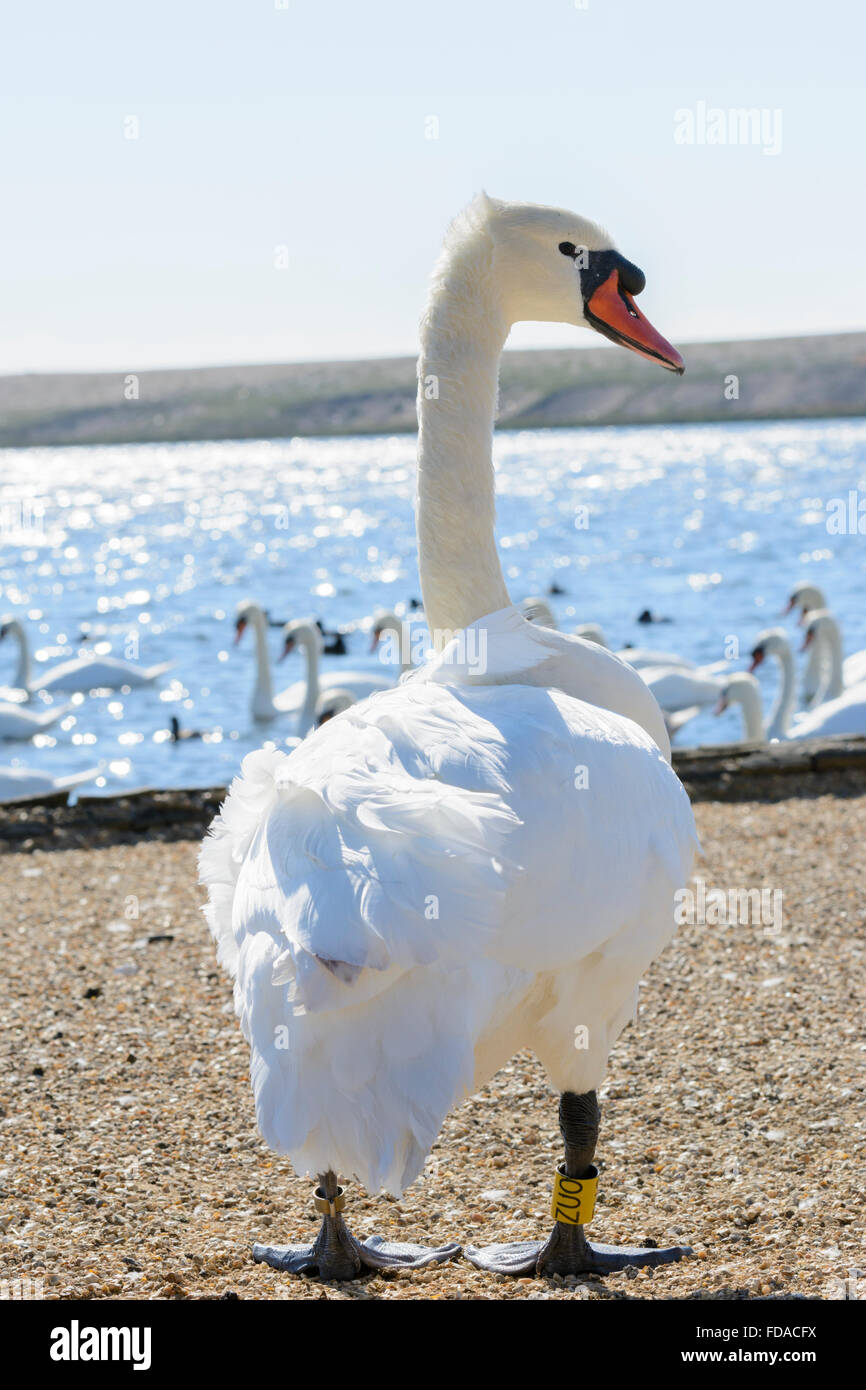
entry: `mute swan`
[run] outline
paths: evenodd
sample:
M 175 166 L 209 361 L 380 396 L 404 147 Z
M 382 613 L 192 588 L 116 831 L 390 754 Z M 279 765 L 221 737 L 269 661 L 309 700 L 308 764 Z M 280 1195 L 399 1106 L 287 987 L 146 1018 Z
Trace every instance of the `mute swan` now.
M 32 693 L 39 692 L 85 693 L 95 689 L 115 690 L 125 686 L 136 688 L 152 683 L 172 667 L 170 662 L 147 667 L 118 658 L 91 656 L 75 658 L 61 663 L 44 672 L 38 672 L 33 679 L 28 638 L 23 625 L 16 619 L 7 619 L 0 627 L 0 641 L 10 636 L 17 640 L 19 648 L 18 667 L 14 682 L 16 687 Z
M 7 802 L 70 790 L 74 787 L 91 781 L 100 775 L 101 770 L 98 766 L 82 772 L 57 777 L 39 770 L 21 766 L 0 766 L 0 802 Z
M 639 670 L 638 674 L 652 692 L 664 714 L 673 714 L 694 707 L 701 707 L 714 703 L 719 695 L 719 678 L 714 674 L 703 671 L 672 667 L 647 667 Z
M 369 672 L 341 670 L 319 676 L 319 633 L 309 622 L 299 618 L 286 624 L 283 631 L 284 643 L 280 661 L 298 647 L 303 650 L 306 663 L 305 679 L 291 687 L 285 692 L 287 699 L 294 692 L 295 701 L 300 710 L 300 727 L 305 730 L 315 721 L 316 708 L 320 695 L 337 688 L 348 691 L 357 701 L 377 691 L 391 688 L 395 682 L 390 677 Z
M 836 695 L 827 693 L 833 681 L 828 679 L 827 659 L 831 654 L 817 643 L 809 644 L 807 662 L 803 678 L 802 691 L 804 704 L 811 706 Z M 800 624 L 805 622 L 810 614 L 818 610 L 829 610 L 824 590 L 814 584 L 804 581 L 793 587 L 784 613 L 800 608 Z M 866 649 L 862 649 L 841 660 L 841 685 L 836 689 L 835 694 L 866 679 Z M 839 646 L 840 658 L 842 651 L 841 629 L 839 635 Z
M 740 704 L 744 726 L 745 741 L 766 742 L 764 726 L 760 687 L 755 676 L 746 672 L 735 672 L 730 675 L 726 681 L 722 682 L 719 701 L 715 713 L 720 714 L 733 704 Z
M 814 707 L 825 701 L 837 698 L 848 688 L 859 685 L 866 677 L 866 649 L 850 654 L 847 658 L 843 656 L 843 641 L 838 621 L 830 611 L 824 608 L 804 610 L 805 630 L 804 647 L 811 655 L 816 652 L 816 664 L 821 676 L 812 701 Z
M 67 715 L 72 709 L 72 705 L 68 704 L 60 707 L 54 707 L 38 713 L 20 705 L 3 702 L 0 706 L 0 739 L 29 739 L 52 726 Z
M 771 629 L 760 633 L 752 652 L 752 663 L 750 673 L 737 673 L 723 684 L 719 712 L 735 701 L 742 706 L 746 739 L 760 741 L 798 739 L 848 733 L 857 734 L 866 733 L 866 681 L 857 686 L 805 713 L 793 715 L 796 679 L 793 655 L 785 632 L 781 629 Z M 782 680 L 768 724 L 764 724 L 760 688 L 752 673 L 768 656 L 773 655 L 780 665 Z M 809 621 L 820 623 L 821 614 L 817 612 Z
M 808 611 L 814 609 L 823 609 L 827 607 L 824 591 L 817 586 L 807 581 L 801 581 L 792 589 L 782 616 L 786 615 L 796 608 L 800 610 L 799 622 L 803 622 Z M 822 651 L 818 645 L 810 647 L 802 681 L 802 697 L 804 705 L 808 707 L 813 703 L 822 683 Z
M 673 894 L 689 877 L 696 845 L 692 808 L 669 763 L 669 744 L 659 707 L 635 671 L 595 644 L 529 623 L 509 600 L 495 544 L 491 441 L 500 354 L 511 325 L 522 318 L 586 324 L 679 373 L 683 360 L 636 309 L 645 278 L 592 222 L 558 209 L 493 201 L 482 194 L 453 225 L 436 269 L 421 333 L 417 527 L 424 606 L 436 656 L 397 686 L 351 707 L 287 757 L 270 750 L 249 754 L 201 850 L 201 876 L 210 893 L 206 911 L 221 962 L 235 976 L 235 1004 L 249 1045 L 258 1124 L 269 1146 L 290 1157 L 297 1173 L 319 1174 L 314 1201 L 324 1220 L 312 1245 L 253 1247 L 254 1258 L 291 1272 L 316 1271 L 323 1279 L 354 1278 L 361 1267 L 416 1266 L 449 1258 L 460 1249 L 354 1239 L 345 1223 L 338 1172 L 398 1195 L 418 1176 L 447 1112 L 522 1047 L 533 1047 L 559 1092 L 565 1161 L 554 1174 L 553 1232 L 548 1239 L 465 1251 L 474 1264 L 493 1271 L 573 1274 L 676 1261 L 685 1248 L 617 1250 L 585 1239 L 596 1179 L 597 1099 L 610 1048 L 635 1011 L 639 978 L 674 933 Z
M 303 692 L 299 701 L 297 683 L 275 696 L 273 692 L 272 670 L 267 644 L 268 619 L 260 606 L 249 600 L 243 600 L 237 606 L 235 624 L 235 644 L 239 643 L 248 625 L 252 625 L 255 640 L 256 678 L 251 705 L 251 712 L 254 719 L 264 721 L 273 719 L 282 714 L 297 714 L 303 703 Z
M 769 740 L 786 739 L 789 735 L 789 726 L 795 711 L 796 699 L 796 676 L 794 659 L 789 641 L 783 629 L 775 628 L 762 631 L 758 636 L 752 649 L 749 673 L 754 673 L 769 655 L 776 659 L 780 667 L 781 679 L 779 688 L 765 732 L 760 735 Z
M 386 689 L 394 683 L 386 677 L 364 672 L 342 671 L 319 676 L 320 633 L 310 620 L 293 620 L 283 626 L 283 648 L 279 660 L 283 660 L 296 646 L 303 650 L 306 661 L 306 677 L 274 696 L 270 661 L 267 645 L 267 621 L 263 611 L 258 605 L 247 600 L 237 606 L 235 643 L 239 642 L 247 625 L 252 624 L 255 633 L 257 672 L 251 707 L 255 720 L 270 720 L 284 714 L 298 719 L 298 732 L 302 735 L 315 725 L 316 705 L 320 692 L 339 685 L 353 693 L 356 699 L 378 689 Z

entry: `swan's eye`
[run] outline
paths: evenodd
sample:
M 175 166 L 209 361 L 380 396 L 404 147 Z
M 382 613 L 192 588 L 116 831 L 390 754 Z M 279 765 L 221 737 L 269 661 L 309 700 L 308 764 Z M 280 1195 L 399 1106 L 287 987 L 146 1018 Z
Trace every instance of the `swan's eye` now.
M 576 246 L 570 242 L 565 241 L 559 244 L 559 251 L 564 255 L 574 258 L 576 251 Z

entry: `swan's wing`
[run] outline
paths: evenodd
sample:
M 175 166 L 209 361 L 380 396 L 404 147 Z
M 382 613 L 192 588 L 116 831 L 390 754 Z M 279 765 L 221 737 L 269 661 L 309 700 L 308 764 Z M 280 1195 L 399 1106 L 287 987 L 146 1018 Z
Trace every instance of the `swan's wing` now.
M 711 676 L 678 668 L 650 667 L 639 670 L 641 677 L 652 692 L 661 709 L 665 712 L 673 712 L 695 705 L 705 705 L 715 702 L 719 697 L 721 686 L 719 680 Z
M 798 739 L 839 734 L 866 734 L 866 682 L 861 682 L 833 700 L 827 701 L 810 710 L 795 717 L 790 732 L 790 737 Z
M 290 1154 L 300 1172 L 336 1160 L 370 1186 L 398 1190 L 416 1174 L 446 1112 L 471 1084 L 476 1042 L 503 1017 L 515 991 L 526 991 L 537 971 L 556 971 L 601 950 L 624 964 L 616 973 L 618 1008 L 674 929 L 673 894 L 689 873 L 695 844 L 690 808 L 676 777 L 650 737 L 631 722 L 561 694 L 530 686 L 451 688 L 423 681 L 380 693 L 331 720 L 287 757 L 273 750 L 249 755 L 201 851 L 201 875 L 211 896 L 206 912 L 223 962 L 235 976 L 235 1005 L 249 1042 L 259 1125 L 271 1146 Z

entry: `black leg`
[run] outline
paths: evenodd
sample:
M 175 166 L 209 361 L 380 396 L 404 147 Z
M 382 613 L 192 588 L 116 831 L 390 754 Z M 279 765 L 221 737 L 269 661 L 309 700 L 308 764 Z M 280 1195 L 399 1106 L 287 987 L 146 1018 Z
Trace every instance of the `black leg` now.
M 605 1274 L 633 1265 L 656 1265 L 675 1261 L 690 1253 L 689 1247 L 651 1248 L 647 1249 L 593 1245 L 585 1237 L 585 1226 L 572 1220 L 572 1199 L 568 1197 L 558 1209 L 564 1219 L 556 1219 L 552 1232 L 545 1242 L 523 1241 L 479 1248 L 466 1246 L 465 1257 L 478 1267 L 499 1273 L 577 1275 L 583 1273 Z M 580 1184 L 592 1184 L 597 1171 L 593 1164 L 600 1123 L 600 1111 L 595 1091 L 582 1094 L 564 1092 L 560 1097 L 559 1120 L 566 1155 L 558 1172 L 567 1179 L 574 1179 L 578 1182 L 564 1185 L 573 1190 Z

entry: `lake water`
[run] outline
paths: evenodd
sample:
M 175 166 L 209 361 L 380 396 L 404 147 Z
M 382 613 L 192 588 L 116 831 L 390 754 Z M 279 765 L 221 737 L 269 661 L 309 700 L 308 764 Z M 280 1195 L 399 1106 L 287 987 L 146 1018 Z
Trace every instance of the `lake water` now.
M 350 657 L 324 659 L 324 669 L 369 666 L 369 617 L 378 606 L 398 609 L 420 593 L 413 540 L 414 438 L 405 436 L 0 451 L 0 611 L 26 621 L 37 661 L 58 662 L 80 651 L 79 634 L 88 624 L 100 651 L 137 650 L 143 664 L 172 660 L 174 669 L 155 687 L 80 699 L 62 726 L 30 743 L 0 743 L 0 764 L 18 761 L 61 774 L 103 763 L 102 789 L 221 784 L 232 776 L 246 751 L 294 732 L 289 721 L 257 726 L 248 713 L 254 677 L 253 634 L 233 646 L 233 616 L 238 599 L 254 597 L 278 619 L 316 615 L 329 627 L 350 626 Z M 564 631 L 589 619 L 602 623 L 609 645 L 648 644 L 708 662 L 724 656 L 726 639 L 737 636 L 745 659 L 759 629 L 776 623 L 793 582 L 807 577 L 824 586 L 843 627 L 846 651 L 866 647 L 866 535 L 829 533 L 827 504 L 856 490 L 866 499 L 866 421 L 507 432 L 497 436 L 498 540 L 512 598 L 545 592 L 554 580 L 565 592 L 549 600 Z M 732 741 L 741 735 L 740 718 L 732 710 L 719 719 L 705 712 L 681 734 L 682 744 Z M 172 712 L 187 726 L 211 730 L 209 741 L 171 744 L 165 734 Z M 293 655 L 277 669 L 277 690 L 302 677 L 302 657 Z M 0 644 L 0 686 L 12 682 L 15 644 Z M 673 621 L 642 628 L 635 617 L 645 607 Z M 768 701 L 776 672 L 761 670 Z M 279 631 L 273 629 L 272 654 L 279 652 Z

